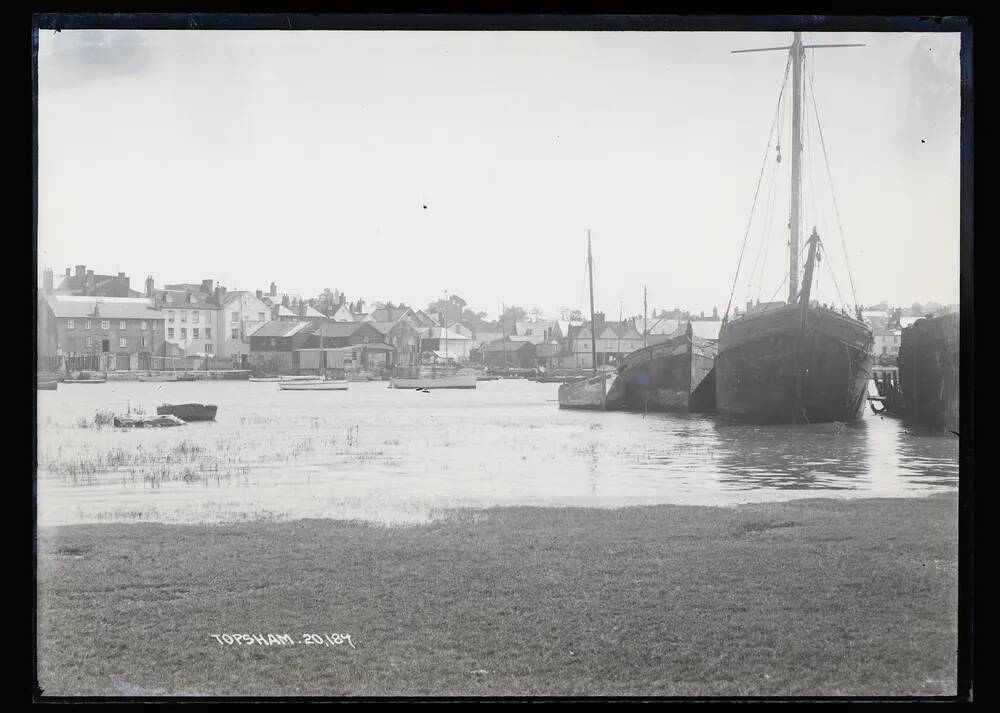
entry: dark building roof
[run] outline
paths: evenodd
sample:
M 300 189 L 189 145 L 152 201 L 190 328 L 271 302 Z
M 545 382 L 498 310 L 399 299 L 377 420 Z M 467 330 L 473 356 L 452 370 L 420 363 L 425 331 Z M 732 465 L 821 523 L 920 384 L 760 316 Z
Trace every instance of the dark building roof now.
M 303 321 L 297 322 L 273 320 L 263 324 L 250 335 L 252 339 L 260 337 L 290 337 L 303 331 L 308 331 L 315 325 L 315 321 Z

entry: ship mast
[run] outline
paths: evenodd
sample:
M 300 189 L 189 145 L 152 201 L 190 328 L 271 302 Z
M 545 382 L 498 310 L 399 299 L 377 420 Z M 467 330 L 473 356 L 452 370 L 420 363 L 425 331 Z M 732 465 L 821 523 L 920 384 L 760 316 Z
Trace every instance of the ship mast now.
M 800 213 L 801 189 L 801 161 L 802 139 L 801 113 L 802 67 L 804 56 L 800 32 L 795 32 L 793 42 L 790 49 L 792 68 L 792 143 L 790 227 L 789 256 L 789 289 L 788 304 L 794 304 L 798 294 L 798 258 L 801 220 Z
M 596 351 L 596 329 L 594 308 L 593 285 L 593 267 L 590 230 L 588 228 L 588 269 L 589 281 L 590 303 L 591 329 L 592 355 L 592 364 L 594 373 L 597 374 Z
M 866 45 L 857 43 L 843 44 L 814 44 L 806 45 L 802 43 L 801 32 L 794 32 L 792 45 L 785 47 L 774 47 L 731 51 L 731 53 L 743 53 L 782 50 L 789 50 L 792 67 L 792 150 L 790 218 L 789 223 L 790 234 L 789 247 L 789 289 L 788 304 L 796 303 L 798 295 L 798 259 L 801 224 L 801 161 L 802 139 L 802 87 L 803 75 L 802 70 L 805 58 L 804 49 L 842 47 L 858 47 Z

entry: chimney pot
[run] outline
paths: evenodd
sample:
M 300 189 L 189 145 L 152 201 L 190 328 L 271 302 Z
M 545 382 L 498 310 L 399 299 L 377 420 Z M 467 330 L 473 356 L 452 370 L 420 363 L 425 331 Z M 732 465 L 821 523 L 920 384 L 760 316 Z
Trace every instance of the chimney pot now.
M 270 285 L 270 295 L 272 296 L 276 296 L 277 294 L 277 290 L 276 285 L 273 281 Z
M 85 275 L 86 270 L 85 265 L 75 265 L 75 273 L 77 277 L 81 277 Z
M 72 269 L 68 267 L 65 269 L 65 273 L 66 277 L 70 277 L 72 272 L 71 270 Z

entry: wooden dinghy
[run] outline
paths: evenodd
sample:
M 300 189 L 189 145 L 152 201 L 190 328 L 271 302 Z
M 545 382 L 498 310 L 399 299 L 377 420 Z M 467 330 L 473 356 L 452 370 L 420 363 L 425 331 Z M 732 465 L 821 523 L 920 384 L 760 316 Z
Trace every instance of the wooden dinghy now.
M 217 406 L 208 404 L 188 403 L 184 404 L 163 404 L 157 408 L 157 415 L 172 415 L 186 422 L 197 421 L 209 421 L 214 420 L 217 412 Z

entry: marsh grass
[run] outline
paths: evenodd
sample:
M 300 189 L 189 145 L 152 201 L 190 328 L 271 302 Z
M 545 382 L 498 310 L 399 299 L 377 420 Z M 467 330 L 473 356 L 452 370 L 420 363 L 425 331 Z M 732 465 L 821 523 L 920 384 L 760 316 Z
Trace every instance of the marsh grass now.
M 322 519 L 218 525 L 106 524 L 41 529 L 38 541 L 38 682 L 49 695 L 116 695 L 115 680 L 180 696 L 196 691 L 218 695 L 328 695 L 867 696 L 946 695 L 955 692 L 957 497 L 951 494 L 926 498 L 840 501 L 818 500 L 723 508 L 660 506 L 605 510 L 519 507 L 456 512 L 444 519 L 413 527 L 382 527 Z M 357 648 L 220 646 L 209 634 L 286 632 L 299 641 L 303 632 L 349 632 Z

